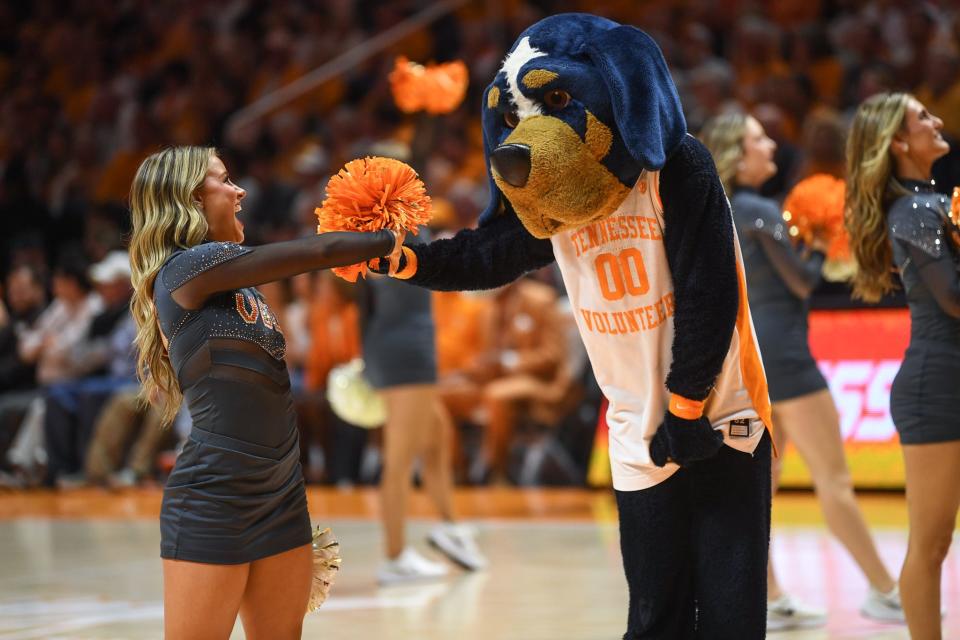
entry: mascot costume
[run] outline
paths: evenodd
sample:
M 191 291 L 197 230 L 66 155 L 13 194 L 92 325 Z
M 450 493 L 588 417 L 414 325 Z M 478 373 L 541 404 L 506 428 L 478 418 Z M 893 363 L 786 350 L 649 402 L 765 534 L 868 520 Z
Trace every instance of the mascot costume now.
M 440 290 L 492 289 L 557 260 L 597 380 L 609 401 L 610 459 L 619 512 L 622 556 L 630 597 L 626 638 L 762 638 L 765 634 L 766 574 L 770 509 L 770 405 L 747 302 L 740 254 L 730 210 L 709 152 L 688 133 L 678 96 L 660 49 L 649 36 L 635 28 L 586 14 L 562 14 L 544 19 L 522 33 L 484 94 L 482 123 L 492 197 L 476 229 L 463 230 L 451 239 L 406 247 L 395 276 L 419 286 Z

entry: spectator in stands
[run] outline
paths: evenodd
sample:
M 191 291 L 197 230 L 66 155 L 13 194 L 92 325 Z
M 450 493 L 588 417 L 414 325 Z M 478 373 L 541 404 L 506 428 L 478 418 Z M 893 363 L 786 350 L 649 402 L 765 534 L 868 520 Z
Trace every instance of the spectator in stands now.
M 84 372 L 84 365 L 72 357 L 73 350 L 86 336 L 93 320 L 103 309 L 103 301 L 91 290 L 85 259 L 73 252 L 65 252 L 53 274 L 53 287 L 54 299 L 39 317 L 34 328 L 21 334 L 18 349 L 22 361 L 37 366 L 37 382 L 44 387 L 74 379 Z M 43 428 L 46 403 L 41 396 L 32 401 L 8 455 L 8 460 L 28 482 L 32 482 L 38 479 L 48 459 L 43 438 Z
M 960 54 L 955 43 L 950 42 L 930 48 L 928 63 L 923 68 L 923 80 L 915 92 L 918 100 L 924 104 L 934 113 L 941 114 L 944 122 L 944 134 L 954 141 L 960 142 Z
M 100 410 L 114 393 L 135 386 L 135 354 L 132 346 L 136 331 L 129 305 L 131 292 L 129 257 L 125 251 L 114 251 L 90 269 L 90 277 L 105 308 L 93 319 L 86 335 L 73 346 L 67 357 L 74 363 L 76 378 L 51 385 L 45 391 L 46 408 L 44 428 L 47 451 L 47 483 L 52 484 L 59 482 L 61 486 L 75 486 L 86 482 L 81 470 Z
M 84 459 L 82 480 L 91 484 L 104 484 L 115 487 L 128 487 L 147 483 L 154 476 L 157 454 L 164 445 L 173 443 L 173 429 L 162 425 L 159 412 L 151 405 L 144 405 L 139 396 L 139 386 L 122 388 L 107 400 L 93 427 L 93 434 Z
M 93 290 L 86 271 L 87 266 L 83 256 L 71 252 L 61 259 L 53 274 L 53 301 L 41 315 L 34 330 L 25 333 L 21 338 L 19 349 L 21 358 L 26 362 L 36 364 L 38 384 L 47 385 L 76 378 L 85 372 L 85 364 L 73 357 L 73 349 L 85 338 L 94 318 L 103 311 L 103 301 Z
M 811 112 L 806 119 L 801 134 L 800 143 L 800 157 L 796 172 L 789 179 L 790 185 L 814 174 L 823 173 L 839 178 L 845 176 L 845 126 L 839 113 L 828 107 L 821 107 Z
M 5 393 L 33 389 L 36 385 L 36 366 L 22 359 L 18 349 L 20 336 L 28 331 L 34 326 L 46 304 L 46 294 L 42 275 L 37 269 L 25 265 L 14 269 L 7 277 L 5 289 L 6 299 L 0 298 L 0 387 Z
M 359 479 L 361 458 L 367 438 L 367 430 L 344 422 L 333 413 L 326 398 L 327 381 L 331 370 L 360 356 L 360 331 L 357 305 L 353 299 L 356 289 L 326 271 L 317 274 L 312 283 L 312 291 L 303 293 L 306 306 L 309 335 L 304 356 L 305 392 L 298 403 L 303 432 L 301 457 L 307 477 L 315 481 L 321 479 L 343 486 L 353 484 Z
M 516 428 L 524 421 L 533 421 L 548 427 L 555 426 L 561 417 L 562 410 L 570 396 L 572 380 L 565 367 L 567 356 L 567 328 L 559 310 L 556 292 L 549 286 L 525 277 L 500 289 L 494 298 L 487 350 L 480 357 L 480 375 L 486 378 L 482 382 L 480 396 L 485 418 L 482 452 L 471 472 L 471 480 L 478 481 L 492 479 L 503 483 L 507 477 L 508 459 Z
M 689 129 L 697 132 L 707 120 L 720 114 L 741 111 L 743 106 L 734 97 L 735 73 L 729 62 L 713 58 L 693 69 L 687 76 L 687 88 L 691 99 L 685 102 Z
M 5 465 L 5 455 L 30 403 L 38 393 L 36 389 L 36 365 L 24 361 L 19 352 L 20 337 L 33 329 L 46 304 L 46 293 L 42 274 L 35 268 L 28 266 L 20 266 L 11 271 L 6 280 L 6 300 L 0 299 L 0 391 L 0 469 Z

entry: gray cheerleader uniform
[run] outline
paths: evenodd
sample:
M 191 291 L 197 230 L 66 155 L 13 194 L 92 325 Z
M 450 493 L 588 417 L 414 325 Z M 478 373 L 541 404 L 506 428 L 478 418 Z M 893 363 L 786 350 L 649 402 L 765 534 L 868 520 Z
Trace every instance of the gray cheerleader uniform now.
M 949 202 L 945 196 L 935 192 L 933 182 L 899 181 L 912 193 L 896 200 L 889 210 L 887 221 L 893 248 L 894 262 L 900 273 L 909 306 L 911 325 L 910 342 L 900 369 L 891 387 L 891 414 L 902 444 L 920 444 L 960 439 L 960 417 L 957 413 L 957 400 L 960 396 L 960 278 L 957 271 L 960 258 L 953 236 L 956 232 L 947 217 Z
M 273 555 L 311 542 L 311 532 L 299 455 L 298 430 L 284 355 L 285 343 L 280 325 L 254 286 L 311 270 L 351 264 L 389 253 L 394 238 L 389 231 L 374 234 L 336 233 L 252 248 L 230 243 L 207 243 L 173 253 L 155 278 L 153 298 L 161 328 L 169 341 L 169 357 L 194 425 L 165 487 L 161 509 L 161 557 L 215 564 L 238 564 Z M 180 306 L 172 295 L 181 289 L 180 301 L 191 300 L 190 310 Z
M 810 352 L 808 342 L 808 297 L 819 281 L 825 255 L 814 250 L 806 259 L 791 245 L 785 223 L 775 202 L 748 189 L 737 189 L 731 201 L 743 257 L 749 302 L 768 384 L 770 399 L 774 402 L 783 401 L 827 388 L 827 384 Z

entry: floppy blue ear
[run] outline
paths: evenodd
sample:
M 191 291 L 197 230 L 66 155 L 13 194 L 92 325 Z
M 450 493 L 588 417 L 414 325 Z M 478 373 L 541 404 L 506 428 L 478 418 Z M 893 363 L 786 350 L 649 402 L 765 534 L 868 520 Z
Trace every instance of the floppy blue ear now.
M 686 132 L 686 124 L 678 95 L 660 48 L 647 34 L 632 26 L 619 26 L 594 35 L 585 45 L 584 51 L 598 70 L 608 89 L 617 127 L 630 154 L 647 170 L 660 170 L 670 154 L 682 140 Z

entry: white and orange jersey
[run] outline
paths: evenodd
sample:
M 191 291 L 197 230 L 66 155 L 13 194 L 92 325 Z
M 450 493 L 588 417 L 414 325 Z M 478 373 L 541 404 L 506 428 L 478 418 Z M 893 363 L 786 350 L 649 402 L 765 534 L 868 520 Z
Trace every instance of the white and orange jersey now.
M 658 193 L 659 172 L 644 172 L 621 206 L 610 217 L 552 237 L 552 245 L 583 340 L 600 387 L 608 400 L 609 451 L 614 488 L 624 491 L 641 490 L 664 481 L 680 467 L 671 463 L 661 469 L 651 462 L 648 446 L 668 407 L 670 394 L 664 383 L 671 366 L 674 331 L 674 287 L 663 240 L 664 216 Z M 734 239 L 740 287 L 738 318 L 724 365 L 705 404 L 704 414 L 723 434 L 726 445 L 752 453 L 762 436 L 765 421 L 769 425 L 769 403 L 764 373 L 748 307 L 739 243 Z

